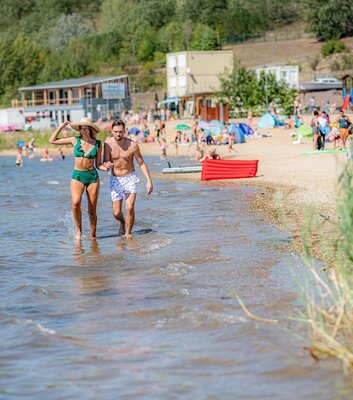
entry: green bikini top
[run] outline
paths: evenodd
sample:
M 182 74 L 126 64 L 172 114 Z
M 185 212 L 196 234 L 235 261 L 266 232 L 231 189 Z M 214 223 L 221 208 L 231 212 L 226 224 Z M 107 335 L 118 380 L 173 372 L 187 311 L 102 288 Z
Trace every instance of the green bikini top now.
M 75 146 L 74 149 L 74 156 L 77 157 L 82 157 L 90 159 L 94 159 L 97 155 L 101 142 L 100 140 L 96 140 L 96 142 L 94 148 L 89 151 L 85 156 L 84 151 L 81 146 L 81 139 L 80 137 L 76 137 L 77 141 Z

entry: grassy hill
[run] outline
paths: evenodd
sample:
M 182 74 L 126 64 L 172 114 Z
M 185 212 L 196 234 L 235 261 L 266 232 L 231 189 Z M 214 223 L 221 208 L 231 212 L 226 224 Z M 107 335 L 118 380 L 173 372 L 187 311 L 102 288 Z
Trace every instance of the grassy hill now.
M 326 74 L 339 76 L 339 71 L 332 71 L 331 67 L 333 59 L 340 61 L 340 55 L 323 58 L 320 53 L 323 43 L 318 41 L 314 38 L 304 38 L 304 39 L 269 41 L 264 42 L 248 43 L 224 46 L 224 49 L 232 49 L 236 58 L 240 60 L 242 65 L 248 67 L 252 67 L 269 64 L 298 64 L 300 67 L 300 81 L 311 81 L 314 74 L 322 75 Z M 353 52 L 353 37 L 342 39 L 342 40 L 350 51 Z M 313 67 L 315 58 L 320 58 L 314 70 Z

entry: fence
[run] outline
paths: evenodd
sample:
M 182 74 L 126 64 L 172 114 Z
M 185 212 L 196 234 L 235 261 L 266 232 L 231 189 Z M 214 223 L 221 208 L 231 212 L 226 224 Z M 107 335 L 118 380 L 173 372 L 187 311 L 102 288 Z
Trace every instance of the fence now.
M 227 37 L 224 41 L 224 45 L 232 45 L 244 43 L 267 42 L 275 41 L 296 40 L 312 37 L 309 33 L 305 32 L 305 26 L 299 23 L 295 25 L 290 25 L 286 27 L 281 28 L 275 31 L 265 31 L 253 33 L 245 33 L 238 35 L 234 35 Z

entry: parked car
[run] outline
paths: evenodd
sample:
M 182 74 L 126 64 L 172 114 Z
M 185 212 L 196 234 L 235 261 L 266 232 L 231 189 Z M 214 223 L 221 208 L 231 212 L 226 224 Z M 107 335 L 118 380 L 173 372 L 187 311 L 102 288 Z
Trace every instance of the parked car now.
M 315 82 L 320 83 L 341 83 L 341 81 L 334 77 L 329 76 L 326 76 L 322 77 L 316 78 Z

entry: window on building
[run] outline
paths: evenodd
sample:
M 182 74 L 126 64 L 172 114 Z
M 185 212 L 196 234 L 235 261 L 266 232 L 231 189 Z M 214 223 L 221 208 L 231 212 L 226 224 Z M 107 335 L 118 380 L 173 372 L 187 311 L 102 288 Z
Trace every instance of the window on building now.
M 169 88 L 176 88 L 177 84 L 176 86 L 177 81 L 176 83 L 176 78 L 170 78 L 168 84 L 169 84 Z
M 186 87 L 186 77 L 184 76 L 179 76 L 178 81 L 179 87 Z
M 185 54 L 182 54 L 178 55 L 178 66 L 181 67 L 185 67 L 186 65 L 186 56 Z
M 168 68 L 172 68 L 176 67 L 176 57 L 174 56 L 169 56 L 168 59 Z

